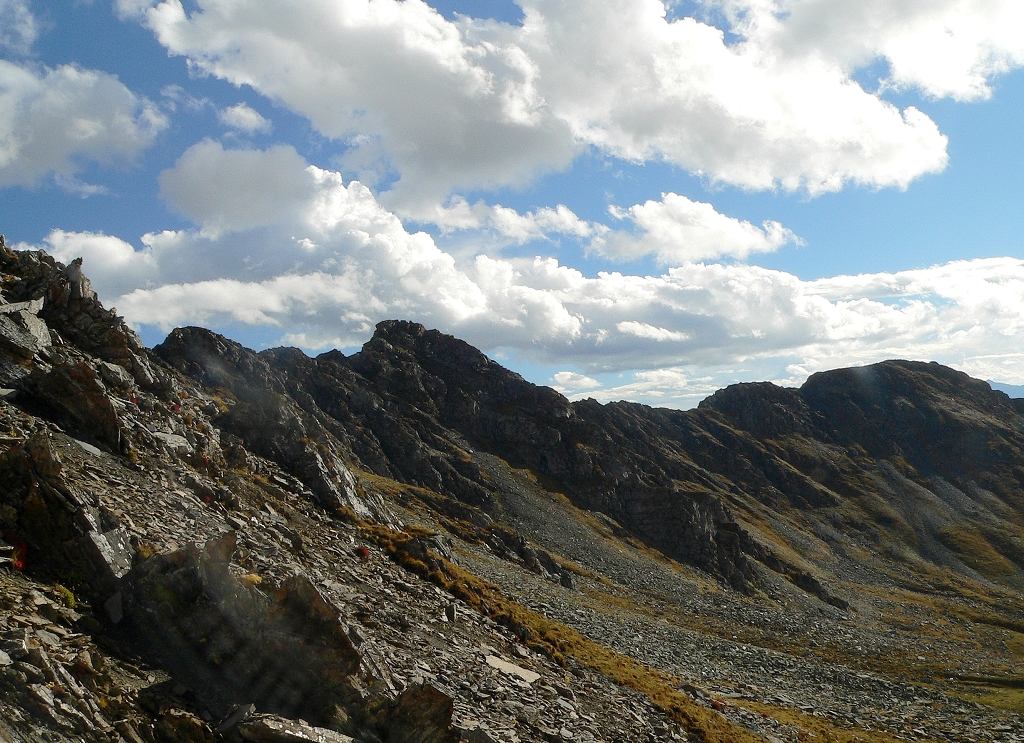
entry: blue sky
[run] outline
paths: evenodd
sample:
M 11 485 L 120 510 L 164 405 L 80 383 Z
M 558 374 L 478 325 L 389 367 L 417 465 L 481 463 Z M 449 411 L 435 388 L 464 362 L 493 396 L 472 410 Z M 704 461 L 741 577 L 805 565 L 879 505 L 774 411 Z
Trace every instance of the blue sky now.
M 66 261 L 82 254 L 104 301 L 117 306 L 152 344 L 177 324 L 204 324 L 257 348 L 283 344 L 354 351 L 382 318 L 408 318 L 464 337 L 537 383 L 553 384 L 568 394 L 687 407 L 727 382 L 763 379 L 798 385 L 812 371 L 898 356 L 942 361 L 984 378 L 1024 383 L 1024 355 L 1016 351 L 1024 321 L 1024 211 L 1019 207 L 1024 159 L 1024 44 L 1011 29 L 1024 27 L 1024 11 L 1017 2 L 841 2 L 837 0 L 716 0 L 665 5 L 655 0 L 393 2 L 389 0 L 278 1 L 0 0 L 0 146 L 0 228 L 18 248 L 44 248 Z

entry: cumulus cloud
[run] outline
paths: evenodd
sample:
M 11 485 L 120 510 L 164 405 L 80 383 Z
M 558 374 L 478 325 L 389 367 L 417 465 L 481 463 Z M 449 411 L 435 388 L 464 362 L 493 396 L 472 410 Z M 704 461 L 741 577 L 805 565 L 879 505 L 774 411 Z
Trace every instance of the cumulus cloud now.
M 150 145 L 158 133 L 166 127 L 166 119 L 150 102 L 136 96 L 115 77 L 105 73 L 66 65 L 51 69 L 25 67 L 0 59 L 0 186 L 35 186 L 48 177 L 54 177 L 58 183 L 89 192 L 90 187 L 77 183 L 76 176 L 86 162 L 108 164 L 129 161 Z
M 258 91 L 307 118 L 319 132 L 346 144 L 343 164 L 367 183 L 395 181 L 382 199 L 401 215 L 420 219 L 456 193 L 524 184 L 540 174 L 567 167 L 585 148 L 630 161 L 664 160 L 715 181 L 753 189 L 781 188 L 819 194 L 853 183 L 873 187 L 905 187 L 916 178 L 945 168 L 947 139 L 931 119 L 915 107 L 899 108 L 858 84 L 855 74 L 881 57 L 891 64 L 890 85 L 917 87 L 930 94 L 971 98 L 983 94 L 994 75 L 1019 64 L 1015 0 L 985 0 L 996 10 L 995 21 L 969 21 L 987 14 L 965 11 L 960 0 L 844 3 L 833 0 L 721 0 L 731 33 L 702 20 L 670 15 L 661 0 L 520 0 L 524 22 L 514 25 L 459 16 L 451 22 L 421 0 L 312 0 L 298 5 L 284 0 L 203 0 L 188 11 L 179 0 L 120 0 L 123 13 L 141 19 L 171 53 L 186 57 L 195 69 Z M 820 21 L 830 30 L 831 42 L 814 45 L 807 29 Z M 952 42 L 939 31 L 956 23 Z M 885 19 L 884 29 L 875 28 L 873 18 Z
M 38 25 L 25 0 L 0 0 L 0 29 L 4 29 L 0 36 L 0 49 L 12 54 L 21 55 L 29 53 L 38 36 Z
M 552 385 L 555 389 L 564 394 L 571 395 L 579 393 L 586 390 L 593 390 L 602 386 L 601 382 L 591 377 L 576 372 L 568 371 L 558 371 L 552 377 Z
M 200 142 L 164 176 L 165 191 L 198 226 L 193 229 L 148 233 L 136 246 L 110 235 L 54 231 L 42 246 L 64 261 L 84 254 L 87 269 L 104 298 L 134 322 L 164 328 L 193 322 L 218 327 L 241 323 L 279 329 L 281 340 L 315 348 L 350 346 L 365 341 L 377 320 L 409 318 L 460 336 L 485 349 L 512 349 L 541 361 L 572 366 L 553 380 L 566 390 L 610 400 L 617 396 L 675 405 L 691 405 L 705 388 L 740 378 L 794 379 L 816 369 L 897 357 L 936 359 L 985 377 L 1024 382 L 1020 358 L 1007 358 L 1006 346 L 1024 333 L 1024 260 L 1009 258 L 963 261 L 912 271 L 804 280 L 790 274 L 742 264 L 683 263 L 654 276 L 604 272 L 591 277 L 552 258 L 502 259 L 481 255 L 461 261 L 443 250 L 430 235 L 409 231 L 362 183 L 344 182 L 338 173 L 309 166 L 291 149 L 229 150 L 214 142 Z M 247 211 L 247 199 L 259 199 L 268 172 L 279 176 L 277 199 L 290 208 Z M 594 386 L 598 376 L 633 372 L 626 381 Z M 200 194 L 193 203 L 181 199 L 194 188 Z
M 752 46 L 796 59 L 812 56 L 826 57 L 847 70 L 858 69 L 881 57 L 889 66 L 885 84 L 892 87 L 917 89 L 932 97 L 948 97 L 958 100 L 974 100 L 990 97 L 993 77 L 1024 65 L 1024 39 L 1018 31 L 1024 26 L 1024 6 L 1016 0 L 982 0 L 973 3 L 960 0 L 864 0 L 855 3 L 819 0 L 709 0 L 724 8 L 738 30 Z
M 567 166 L 579 148 L 564 122 L 542 113 L 543 102 L 533 89 L 534 65 L 520 48 L 497 39 L 469 38 L 477 30 L 453 24 L 419 0 L 409 2 L 354 0 L 315 0 L 311 2 L 203 2 L 201 10 L 188 14 L 177 0 L 156 4 L 145 13 L 145 21 L 170 52 L 185 56 L 200 70 L 240 85 L 249 85 L 308 118 L 322 134 L 350 144 L 345 163 L 367 179 L 396 169 L 399 175 L 394 195 L 413 210 L 441 202 L 454 189 L 524 183 L 546 169 Z
M 630 222 L 635 229 L 600 232 L 590 244 L 591 249 L 605 256 L 620 259 L 633 259 L 653 254 L 660 263 L 674 265 L 691 261 L 724 257 L 745 258 L 752 253 L 771 252 L 787 244 L 800 244 L 800 239 L 777 221 L 765 221 L 761 227 L 718 213 L 711 204 L 695 201 L 674 193 L 664 193 L 660 201 L 652 200 L 623 209 L 614 206 L 608 211 L 616 219 Z
M 188 149 L 179 159 L 173 168 L 160 175 L 160 193 L 170 206 L 203 228 L 204 233 L 212 235 L 249 229 L 279 222 L 292 212 L 312 205 L 315 191 L 314 177 L 307 171 L 307 164 L 290 145 L 281 145 L 265 150 L 226 150 L 217 141 L 206 140 Z
M 218 117 L 225 126 L 248 134 L 267 133 L 272 130 L 271 122 L 245 103 L 239 103 L 218 111 Z
M 437 225 L 445 233 L 461 231 L 490 232 L 506 243 L 520 244 L 561 235 L 584 239 L 594 234 L 603 234 L 603 225 L 588 223 L 563 204 L 552 207 L 544 207 L 524 213 L 501 205 L 488 204 L 481 200 L 471 204 L 459 196 L 444 206 L 437 206 L 414 215 L 417 221 Z

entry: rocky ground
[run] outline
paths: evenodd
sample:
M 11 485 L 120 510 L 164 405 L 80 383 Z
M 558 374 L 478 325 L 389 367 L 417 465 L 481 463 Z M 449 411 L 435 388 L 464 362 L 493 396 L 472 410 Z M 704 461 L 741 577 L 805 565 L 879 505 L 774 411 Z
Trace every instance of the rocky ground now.
M 386 323 L 360 355 L 310 358 L 291 348 L 256 354 L 202 329 L 179 329 L 152 353 L 92 292 L 79 265 L 0 248 L 0 740 L 23 741 L 572 741 L 1024 741 L 1024 643 L 1019 496 L 1024 428 L 1013 405 L 943 371 L 897 366 L 883 369 L 885 400 L 848 399 L 844 427 L 828 423 L 820 379 L 798 395 L 749 387 L 717 397 L 696 414 L 568 402 L 550 390 L 533 387 L 461 343 L 407 323 Z M 885 439 L 873 417 L 906 410 L 947 437 L 943 456 L 909 446 L 916 433 Z M 966 454 L 948 440 L 951 430 L 972 443 Z

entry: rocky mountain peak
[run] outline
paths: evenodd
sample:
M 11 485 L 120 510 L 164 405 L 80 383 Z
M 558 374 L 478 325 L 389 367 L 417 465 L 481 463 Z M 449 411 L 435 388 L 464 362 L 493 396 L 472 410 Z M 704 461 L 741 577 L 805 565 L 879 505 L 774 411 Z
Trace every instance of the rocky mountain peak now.
M 702 411 L 715 411 L 743 429 L 760 436 L 770 436 L 809 431 L 814 416 L 798 390 L 785 388 L 767 382 L 734 384 L 716 392 L 701 402 L 697 408 Z

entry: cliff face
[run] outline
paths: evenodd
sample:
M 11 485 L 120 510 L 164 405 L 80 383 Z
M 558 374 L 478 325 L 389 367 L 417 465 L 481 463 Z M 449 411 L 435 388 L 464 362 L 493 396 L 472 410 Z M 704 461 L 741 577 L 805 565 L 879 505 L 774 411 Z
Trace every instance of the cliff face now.
M 309 356 L 296 349 L 251 350 L 203 328 L 178 328 L 152 351 L 93 294 L 79 262 L 65 267 L 42 253 L 15 253 L 0 245 L 0 736 L 15 740 L 246 741 L 785 740 L 812 732 L 836 740 L 871 723 L 904 738 L 969 739 L 976 724 L 1024 741 L 1024 720 L 1006 711 L 1024 631 L 1024 416 L 1019 403 L 960 373 L 934 364 L 898 361 L 816 374 L 799 389 L 744 383 L 720 391 L 689 412 L 625 403 L 570 402 L 551 389 L 531 384 L 456 338 L 402 320 L 383 322 L 359 353 Z M 996 705 L 962 707 L 964 695 Z

